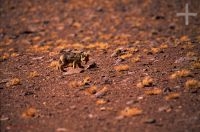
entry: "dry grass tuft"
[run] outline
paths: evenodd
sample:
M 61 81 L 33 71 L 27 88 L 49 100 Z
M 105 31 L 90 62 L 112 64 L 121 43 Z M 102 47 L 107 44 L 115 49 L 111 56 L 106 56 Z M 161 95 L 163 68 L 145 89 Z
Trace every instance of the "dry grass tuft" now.
M 193 57 L 197 55 L 195 52 L 189 52 L 185 55 L 188 57 Z
M 168 47 L 168 45 L 166 44 L 161 44 L 160 47 L 162 49 L 167 49 Z
M 11 56 L 7 53 L 4 53 L 0 58 L 0 60 L 6 60 Z
M 188 89 L 195 89 L 200 88 L 200 82 L 199 81 L 194 79 L 189 79 L 191 80 L 187 80 L 185 83 L 185 87 Z
M 49 45 L 42 46 L 36 45 L 32 46 L 31 48 L 27 49 L 27 51 L 38 52 L 49 52 L 49 51 L 51 48 L 51 46 Z
M 189 37 L 184 35 L 184 37 L 183 35 L 180 39 L 181 42 L 188 41 L 190 40 Z
M 71 88 L 76 88 L 89 84 L 91 82 L 90 77 L 86 77 L 81 81 L 72 81 L 68 83 L 68 86 Z
M 14 57 L 16 57 L 20 55 L 17 53 L 13 53 L 9 56 Z
M 191 75 L 191 72 L 189 70 L 183 69 L 179 71 L 177 71 L 170 76 L 170 79 L 175 79 L 183 77 L 186 77 Z
M 127 65 L 117 65 L 119 66 L 115 66 L 114 69 L 119 72 L 121 71 L 125 71 L 129 70 L 129 66 Z
M 18 85 L 20 84 L 20 79 L 18 78 L 14 78 L 10 80 L 6 83 L 7 88 L 8 87 Z
M 192 68 L 195 69 L 200 69 L 200 61 L 196 61 L 198 62 L 193 62 L 192 64 Z
M 92 49 L 100 49 L 101 50 L 109 48 L 109 45 L 107 43 L 99 42 L 95 42 L 97 43 L 90 44 L 85 48 Z
M 83 85 L 89 84 L 91 81 L 90 77 L 88 76 L 89 77 L 85 77 L 83 80 Z
M 97 105 L 102 105 L 107 103 L 108 101 L 104 99 L 98 99 L 96 102 Z
M 29 78 L 32 78 L 40 76 L 38 75 L 40 74 L 36 71 L 33 71 L 29 73 Z
M 131 61 L 133 63 L 139 62 L 141 57 L 142 56 L 138 55 L 137 56 L 132 58 Z
M 162 90 L 158 88 L 153 88 L 155 89 L 146 90 L 145 93 L 147 95 L 157 95 L 162 93 Z
M 126 107 L 125 109 L 120 112 L 120 116 L 124 117 L 128 117 L 137 116 L 142 114 L 142 110 L 138 108 L 132 108 Z
M 144 87 L 152 86 L 153 82 L 153 79 L 151 77 L 147 76 L 142 80 L 142 81 L 137 84 L 137 87 L 143 88 Z
M 23 118 L 28 118 L 35 117 L 37 110 L 34 108 L 29 108 L 23 112 L 22 115 Z
M 50 64 L 50 66 L 51 68 L 58 69 L 59 65 L 59 62 L 57 61 L 52 61 Z
M 96 99 L 97 98 L 101 98 L 103 96 L 108 92 L 108 88 L 106 87 L 104 87 L 101 89 L 96 93 L 95 94 Z
M 71 88 L 77 88 L 83 86 L 83 82 L 81 81 L 72 81 L 68 83 L 68 86 Z
M 151 52 L 154 54 L 158 53 L 162 50 L 159 48 L 151 48 Z
M 165 95 L 165 100 L 168 100 L 166 101 L 173 99 L 178 99 L 180 97 L 180 93 L 172 93 L 168 94 L 166 97 Z
M 91 86 L 91 87 L 86 89 L 85 91 L 87 95 L 93 95 L 97 93 L 97 86 Z
M 130 53 L 122 55 L 119 57 L 122 59 L 127 59 L 131 57 L 133 55 Z

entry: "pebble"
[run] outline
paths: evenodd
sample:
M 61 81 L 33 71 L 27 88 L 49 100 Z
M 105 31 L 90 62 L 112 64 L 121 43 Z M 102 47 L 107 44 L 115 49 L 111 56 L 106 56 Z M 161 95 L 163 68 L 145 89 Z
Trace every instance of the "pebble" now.
M 165 112 L 169 112 L 173 109 L 169 106 L 161 106 L 163 107 L 159 107 L 158 111 L 160 112 L 167 111 Z
M 86 68 L 87 69 L 97 68 L 97 64 L 94 62 L 90 63 Z
M 147 118 L 149 119 L 145 119 L 143 122 L 148 124 L 152 124 L 156 122 L 157 121 L 153 118 Z
M 9 120 L 9 117 L 2 116 L 0 119 L 0 121 L 5 121 Z
M 57 127 L 56 132 L 66 132 L 68 130 L 65 128 L 58 128 Z
M 131 101 L 127 101 L 126 104 L 129 105 L 133 104 L 134 102 L 134 100 L 129 100 Z
M 136 99 L 139 100 L 143 100 L 144 98 L 144 96 L 140 96 Z

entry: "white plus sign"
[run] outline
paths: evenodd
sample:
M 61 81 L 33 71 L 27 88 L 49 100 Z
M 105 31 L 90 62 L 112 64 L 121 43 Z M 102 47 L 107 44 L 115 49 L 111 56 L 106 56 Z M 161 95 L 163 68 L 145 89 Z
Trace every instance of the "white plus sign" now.
M 186 13 L 177 13 L 177 16 L 185 16 L 185 24 L 188 25 L 189 25 L 189 16 L 197 16 L 197 13 L 189 13 L 188 4 L 187 2 L 185 9 L 186 7 L 185 12 Z

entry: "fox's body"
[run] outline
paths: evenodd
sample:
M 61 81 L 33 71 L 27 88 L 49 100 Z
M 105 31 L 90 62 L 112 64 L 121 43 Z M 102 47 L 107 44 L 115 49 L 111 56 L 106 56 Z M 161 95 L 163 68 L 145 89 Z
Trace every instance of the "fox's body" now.
M 85 65 L 89 60 L 89 56 L 86 52 L 80 51 L 76 51 L 68 50 L 66 51 L 62 51 L 61 54 L 59 61 L 59 70 L 64 71 L 66 71 L 63 69 L 67 66 L 69 66 L 69 64 L 72 64 L 72 67 L 75 68 L 76 68 L 77 64 L 79 68 L 83 68 L 84 67 L 80 64 L 83 62 L 85 62 Z

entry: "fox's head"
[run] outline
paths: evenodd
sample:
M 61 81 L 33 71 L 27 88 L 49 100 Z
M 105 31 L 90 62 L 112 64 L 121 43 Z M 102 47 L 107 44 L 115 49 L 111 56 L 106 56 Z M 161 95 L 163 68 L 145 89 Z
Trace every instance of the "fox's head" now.
M 83 62 L 84 61 L 85 63 L 86 65 L 89 60 L 89 53 L 87 52 L 82 52 L 81 55 L 81 62 Z

